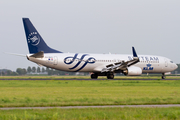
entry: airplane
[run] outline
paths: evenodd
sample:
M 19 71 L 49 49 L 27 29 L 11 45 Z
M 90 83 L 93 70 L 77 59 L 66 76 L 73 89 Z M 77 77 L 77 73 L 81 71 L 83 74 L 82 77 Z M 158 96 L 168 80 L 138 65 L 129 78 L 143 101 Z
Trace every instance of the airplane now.
M 29 54 L 26 55 L 26 56 L 28 60 L 38 64 L 38 65 L 43 66 L 54 69 L 63 71 L 80 72 L 91 72 L 91 78 L 93 79 L 97 79 L 99 75 L 100 76 L 107 76 L 107 79 L 114 79 L 114 74 L 117 73 L 123 73 L 124 75 L 131 76 L 139 76 L 143 73 L 162 73 L 162 79 L 165 79 L 165 73 L 173 71 L 178 67 L 173 61 L 165 57 L 158 56 L 154 55 L 137 55 L 136 51 L 134 47 L 132 47 L 132 55 L 120 54 L 100 54 L 78 53 L 64 53 L 60 51 L 50 48 L 45 42 L 39 33 L 28 18 L 22 18 L 26 37 L 29 50 Z

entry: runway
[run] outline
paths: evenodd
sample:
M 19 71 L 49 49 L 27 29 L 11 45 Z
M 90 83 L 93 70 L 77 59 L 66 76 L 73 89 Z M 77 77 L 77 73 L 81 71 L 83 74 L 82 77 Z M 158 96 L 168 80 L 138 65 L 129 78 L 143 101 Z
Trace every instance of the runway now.
M 175 107 L 180 107 L 180 104 L 170 104 L 166 105 L 113 105 L 97 106 L 66 106 L 50 107 L 12 107 L 0 108 L 0 110 L 7 110 L 22 109 L 39 109 L 43 110 L 44 109 L 76 109 L 91 108 L 123 108 L 127 107 L 136 108 L 151 108 L 156 107 L 160 108 Z
M 113 79 L 100 79 L 102 78 L 96 79 L 83 79 L 69 78 L 53 78 L 55 79 L 47 78 L 41 78 L 43 79 L 39 78 L 41 79 L 35 78 L 30 78 L 26 79 L 20 78 L 15 79 L 17 78 L 11 79 L 12 78 L 8 79 L 4 78 L 6 79 L 3 78 L 0 78 L 0 80 L 180 80 L 180 79 L 175 78 L 177 79 L 159 79 L 161 78 L 157 79 L 143 79 L 131 78 L 133 79 L 129 78 L 127 78 L 123 79 L 125 78 L 119 79 L 120 78 L 115 79 L 117 78 Z

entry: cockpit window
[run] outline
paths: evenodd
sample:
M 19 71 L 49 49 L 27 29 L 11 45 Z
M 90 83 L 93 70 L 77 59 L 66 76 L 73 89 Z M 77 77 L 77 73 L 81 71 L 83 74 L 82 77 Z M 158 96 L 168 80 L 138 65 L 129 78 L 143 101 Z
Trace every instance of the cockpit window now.
M 172 63 L 173 63 L 173 61 L 169 61 Z

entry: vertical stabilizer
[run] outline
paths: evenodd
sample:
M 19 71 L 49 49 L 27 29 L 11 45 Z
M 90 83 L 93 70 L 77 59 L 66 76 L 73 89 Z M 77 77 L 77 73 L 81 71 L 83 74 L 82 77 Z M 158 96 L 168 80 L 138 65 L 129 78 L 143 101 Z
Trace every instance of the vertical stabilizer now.
M 29 53 L 32 54 L 37 53 L 41 51 L 43 51 L 45 53 L 62 53 L 62 52 L 55 50 L 49 47 L 45 42 L 38 32 L 33 25 L 29 19 L 30 18 L 23 18 L 23 22 L 26 36 L 28 46 L 29 50 Z

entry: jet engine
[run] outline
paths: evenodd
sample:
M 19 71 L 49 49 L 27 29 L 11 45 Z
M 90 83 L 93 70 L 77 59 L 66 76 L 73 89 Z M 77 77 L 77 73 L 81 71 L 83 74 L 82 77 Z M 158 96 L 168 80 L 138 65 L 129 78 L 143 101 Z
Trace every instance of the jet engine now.
M 142 69 L 139 67 L 131 66 L 127 68 L 128 69 L 123 71 L 124 75 L 131 76 L 138 76 L 142 74 Z

